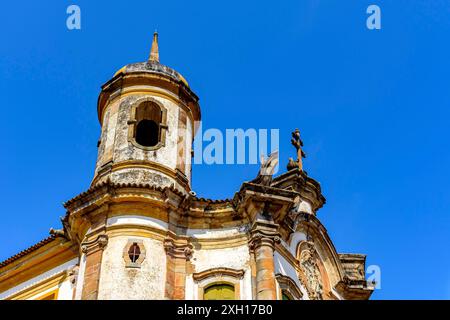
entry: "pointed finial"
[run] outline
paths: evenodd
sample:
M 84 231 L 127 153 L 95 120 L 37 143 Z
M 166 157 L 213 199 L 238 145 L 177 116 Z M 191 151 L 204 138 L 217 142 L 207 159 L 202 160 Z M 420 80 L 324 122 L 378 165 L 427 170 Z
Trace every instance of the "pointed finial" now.
M 158 34 L 156 30 L 155 31 L 153 37 L 152 45 L 151 48 L 151 52 L 149 58 L 150 61 L 154 61 L 159 62 L 159 58 L 158 39 Z

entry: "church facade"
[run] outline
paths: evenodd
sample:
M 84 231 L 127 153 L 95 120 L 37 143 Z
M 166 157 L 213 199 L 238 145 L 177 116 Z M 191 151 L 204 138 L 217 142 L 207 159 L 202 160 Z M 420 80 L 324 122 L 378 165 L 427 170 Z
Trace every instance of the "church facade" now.
M 197 97 L 181 74 L 159 62 L 158 41 L 155 33 L 149 59 L 145 62 L 126 65 L 102 86 L 97 107 L 101 130 L 94 176 L 90 188 L 65 203 L 66 215 L 61 219 L 63 228 L 51 231 L 49 237 L 0 263 L 0 299 L 72 300 L 115 299 L 210 299 L 274 300 L 369 299 L 374 286 L 365 280 L 365 256 L 358 254 L 339 254 L 317 216 L 318 211 L 325 203 L 319 183 L 307 175 L 302 166 L 302 144 L 298 130 L 294 131 L 292 142 L 297 150 L 297 160 L 290 159 L 286 172 L 274 177 L 272 168 L 277 161 L 273 156 L 263 164 L 255 180 L 243 183 L 232 199 L 215 200 L 198 197 L 191 189 L 191 169 L 192 145 L 201 114 Z

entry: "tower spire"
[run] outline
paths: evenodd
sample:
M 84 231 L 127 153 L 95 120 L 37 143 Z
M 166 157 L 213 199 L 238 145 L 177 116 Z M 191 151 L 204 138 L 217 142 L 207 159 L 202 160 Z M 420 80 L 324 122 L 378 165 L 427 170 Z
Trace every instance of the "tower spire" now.
M 153 38 L 150 55 L 149 57 L 149 61 L 154 61 L 159 62 L 159 57 L 158 38 L 158 34 L 156 30 L 155 31 L 153 37 Z

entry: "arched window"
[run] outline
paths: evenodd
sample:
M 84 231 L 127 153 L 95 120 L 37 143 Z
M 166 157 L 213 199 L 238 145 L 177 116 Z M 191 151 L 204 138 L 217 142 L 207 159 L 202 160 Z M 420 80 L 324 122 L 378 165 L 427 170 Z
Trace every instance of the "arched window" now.
M 204 296 L 204 300 L 231 300 L 235 299 L 235 291 L 234 286 L 233 286 L 229 284 L 213 284 L 205 288 L 203 298 Z
M 166 124 L 165 125 L 166 117 L 166 110 L 154 101 L 146 100 L 142 102 L 138 102 L 132 111 L 131 115 L 129 135 L 129 140 L 136 146 L 146 150 L 154 150 L 164 145 Z
M 243 298 L 240 283 L 244 276 L 245 270 L 239 269 L 241 270 L 224 267 L 216 267 L 198 272 L 193 274 L 193 279 L 199 290 L 198 298 L 201 300 L 227 300 L 231 299 L 236 300 Z

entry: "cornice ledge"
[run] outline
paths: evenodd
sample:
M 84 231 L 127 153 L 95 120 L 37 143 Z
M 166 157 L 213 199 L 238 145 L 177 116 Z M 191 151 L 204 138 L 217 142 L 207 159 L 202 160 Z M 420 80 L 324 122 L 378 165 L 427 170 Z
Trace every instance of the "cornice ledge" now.
M 279 188 L 283 188 L 298 189 L 297 192 L 304 189 L 307 191 L 312 192 L 316 194 L 316 205 L 314 211 L 318 210 L 326 203 L 326 199 L 322 194 L 320 183 L 308 176 L 306 172 L 299 169 L 294 169 L 286 172 L 274 178 L 272 182 L 271 186 Z
M 267 186 L 259 184 L 257 184 L 249 182 L 244 182 L 241 186 L 241 187 L 238 193 L 244 193 L 247 191 L 252 191 L 255 193 L 274 195 L 286 198 L 288 198 L 292 199 L 298 196 L 299 194 L 297 191 L 284 189 L 272 186 Z
M 65 202 L 63 205 L 69 212 L 75 209 L 77 205 L 81 205 L 96 199 L 101 195 L 108 194 L 115 195 L 117 190 L 126 188 L 130 188 L 143 189 L 160 192 L 163 199 L 168 194 L 172 193 L 183 198 L 187 195 L 181 191 L 176 188 L 173 184 L 167 187 L 162 187 L 146 183 L 117 183 L 111 182 L 109 179 L 94 185 L 84 192 Z
M 373 284 L 365 280 L 361 280 L 351 279 L 344 275 L 344 278 L 336 284 L 334 288 L 344 299 L 349 300 L 365 300 L 369 299 L 374 290 Z

